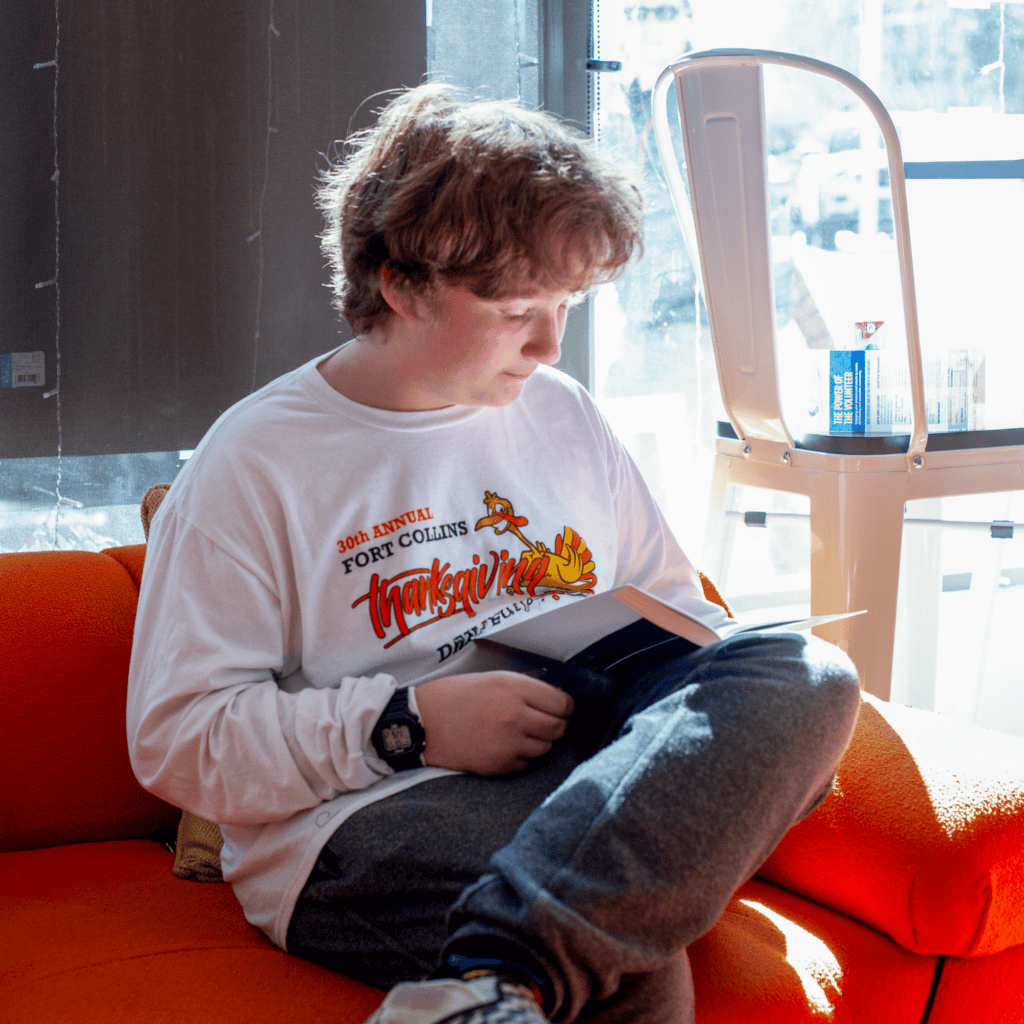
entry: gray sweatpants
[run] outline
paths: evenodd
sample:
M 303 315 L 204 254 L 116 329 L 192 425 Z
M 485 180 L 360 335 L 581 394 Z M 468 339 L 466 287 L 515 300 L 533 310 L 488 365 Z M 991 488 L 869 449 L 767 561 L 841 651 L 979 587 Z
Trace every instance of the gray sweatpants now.
M 430 781 L 363 808 L 342 824 L 327 845 L 295 909 L 287 938 L 290 951 L 381 988 L 429 974 L 449 944 L 463 952 L 488 935 L 531 950 L 556 989 L 554 1020 L 680 1024 L 693 1020 L 693 991 L 685 948 L 715 924 L 735 890 L 752 876 L 789 828 L 825 798 L 854 726 L 860 691 L 853 663 L 834 646 L 801 634 L 752 634 L 655 661 L 630 672 L 600 727 L 606 733 L 596 754 L 569 737 L 535 768 L 515 777 L 452 776 Z

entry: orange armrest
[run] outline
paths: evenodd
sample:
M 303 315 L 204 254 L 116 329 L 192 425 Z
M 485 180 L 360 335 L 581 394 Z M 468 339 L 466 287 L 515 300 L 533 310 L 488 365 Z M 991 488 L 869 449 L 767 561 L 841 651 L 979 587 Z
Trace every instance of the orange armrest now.
M 760 876 L 884 932 L 907 949 L 924 954 L 983 956 L 1024 943 L 1024 741 L 952 718 L 888 703 L 865 694 L 854 736 L 840 764 L 834 790 L 815 812 L 793 827 L 759 871 Z

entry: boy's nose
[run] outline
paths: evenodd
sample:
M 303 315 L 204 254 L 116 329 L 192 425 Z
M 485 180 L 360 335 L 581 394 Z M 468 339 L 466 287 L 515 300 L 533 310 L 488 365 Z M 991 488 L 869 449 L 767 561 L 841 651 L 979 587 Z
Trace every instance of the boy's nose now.
M 529 354 L 539 362 L 549 365 L 556 363 L 560 357 L 560 346 L 565 324 L 565 318 L 564 313 L 552 313 L 552 314 L 538 318 L 536 328 L 531 337 L 529 349 Z

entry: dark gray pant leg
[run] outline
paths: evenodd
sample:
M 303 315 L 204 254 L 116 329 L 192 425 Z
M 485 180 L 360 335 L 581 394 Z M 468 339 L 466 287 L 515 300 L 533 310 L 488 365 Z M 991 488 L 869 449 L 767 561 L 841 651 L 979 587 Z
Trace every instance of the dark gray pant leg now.
M 575 1020 L 589 1001 L 611 999 L 624 983 L 643 976 L 660 977 L 675 956 L 714 925 L 736 888 L 752 875 L 790 827 L 826 795 L 838 762 L 852 734 L 860 699 L 856 674 L 848 658 L 832 645 L 797 634 L 754 634 L 702 649 L 677 666 L 679 688 L 630 719 L 623 735 L 574 771 L 492 859 L 488 873 L 462 895 L 452 911 L 453 944 L 489 932 L 520 935 L 541 952 L 560 996 L 556 1020 Z
M 789 827 L 826 795 L 835 765 L 851 734 L 860 692 L 849 661 L 833 647 L 796 635 L 770 635 L 722 644 L 653 670 L 661 675 L 634 680 L 653 695 L 681 687 L 634 718 L 626 734 L 582 767 L 569 748 L 526 774 L 512 778 L 456 776 L 434 780 L 364 808 L 338 828 L 297 905 L 288 937 L 288 950 L 384 989 L 431 971 L 446 940 L 445 913 L 457 899 L 455 944 L 480 934 L 510 937 L 540 953 L 560 994 L 559 1019 L 676 1024 L 692 1018 L 692 989 L 684 947 L 713 925 L 735 888 L 753 873 Z
M 484 777 L 470 774 L 446 776 L 417 785 L 360 809 L 340 825 L 322 852 L 317 865 L 299 898 L 289 926 L 286 946 L 290 952 L 384 990 L 400 982 L 426 977 L 436 966 L 449 934 L 446 924 L 448 912 L 463 890 L 482 877 L 494 852 L 511 841 L 518 827 L 580 763 L 574 752 L 566 747 L 529 772 L 513 777 Z

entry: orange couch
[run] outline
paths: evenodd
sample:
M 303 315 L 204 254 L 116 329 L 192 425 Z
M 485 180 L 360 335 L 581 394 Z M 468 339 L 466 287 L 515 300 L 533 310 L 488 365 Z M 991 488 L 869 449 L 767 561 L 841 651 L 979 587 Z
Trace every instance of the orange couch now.
M 0 746 L 0 1020 L 28 1024 L 216 1021 L 221 1024 L 291 1021 L 360 1024 L 382 994 L 281 952 L 247 924 L 227 885 L 183 881 L 171 874 L 172 853 L 160 840 L 172 831 L 179 812 L 140 789 L 129 767 L 125 735 L 125 689 L 143 546 L 99 552 L 0 554 L 0 676 L 3 740 Z M 815 813 L 791 831 L 757 876 L 737 893 L 720 923 L 690 948 L 699 1022 L 869 1022 L 873 1024 L 1022 1024 L 1024 1002 L 1024 741 L 865 697 L 855 738 L 842 763 L 836 790 Z

